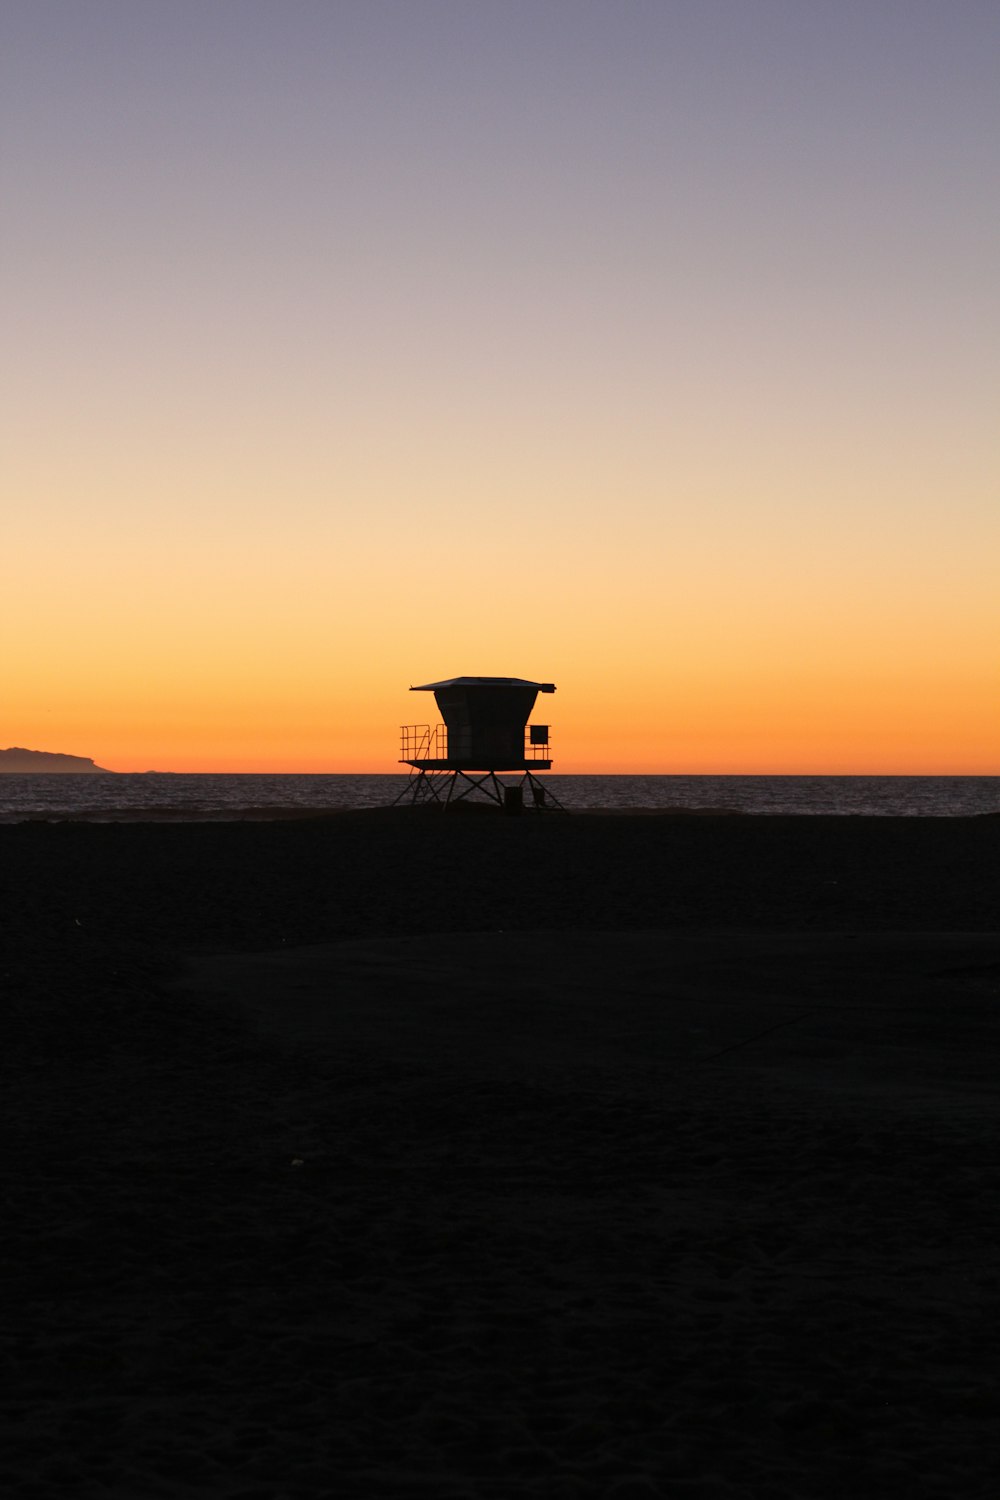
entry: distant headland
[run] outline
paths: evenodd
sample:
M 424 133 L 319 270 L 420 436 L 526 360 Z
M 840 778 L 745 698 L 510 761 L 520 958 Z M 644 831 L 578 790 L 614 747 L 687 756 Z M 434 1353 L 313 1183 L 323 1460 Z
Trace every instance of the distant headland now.
M 17 747 L 0 749 L 0 773 L 31 774 L 114 774 L 95 764 L 92 759 L 73 755 L 33 750 Z

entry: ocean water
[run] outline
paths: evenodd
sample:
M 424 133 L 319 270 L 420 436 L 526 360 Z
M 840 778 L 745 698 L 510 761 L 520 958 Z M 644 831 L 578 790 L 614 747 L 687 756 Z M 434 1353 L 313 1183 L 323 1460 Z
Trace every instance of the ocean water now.
M 404 774 L 279 775 L 197 775 L 148 773 L 84 776 L 3 774 L 0 778 L 0 822 L 19 822 L 27 819 L 112 821 L 125 820 L 189 821 L 269 818 L 390 805 L 407 782 Z M 938 817 L 1000 814 L 1000 777 L 832 776 L 767 776 L 561 775 L 548 773 L 542 778 L 569 811 L 626 810 L 710 810 L 760 815 L 799 814 Z

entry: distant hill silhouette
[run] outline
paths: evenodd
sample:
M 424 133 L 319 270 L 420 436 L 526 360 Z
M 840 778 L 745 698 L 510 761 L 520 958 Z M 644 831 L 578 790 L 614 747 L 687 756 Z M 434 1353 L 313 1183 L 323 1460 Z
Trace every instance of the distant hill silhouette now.
M 39 774 L 53 773 L 60 774 L 112 774 L 96 765 L 92 759 L 65 754 L 31 750 L 19 747 L 13 747 L 0 750 L 0 773 Z

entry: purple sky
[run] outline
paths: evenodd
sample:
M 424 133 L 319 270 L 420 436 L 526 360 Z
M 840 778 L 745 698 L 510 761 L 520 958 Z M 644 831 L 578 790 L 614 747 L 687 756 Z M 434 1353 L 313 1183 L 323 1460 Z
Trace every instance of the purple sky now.
M 866 673 L 866 703 L 901 672 L 911 698 L 932 702 L 958 674 L 972 698 L 995 690 L 997 496 L 1000 7 L 974 0 L 648 0 L 478 3 L 215 0 L 7 0 L 0 17 L 5 405 L 12 434 L 4 485 L 16 497 L 7 553 L 20 559 L 4 591 L 11 622 L 46 598 L 54 624 L 36 634 L 7 690 L 21 725 L 35 723 L 34 683 L 65 703 L 82 667 L 66 658 L 61 615 L 92 606 L 109 708 L 137 690 L 123 640 L 140 642 L 159 694 L 176 694 L 172 601 L 187 590 L 217 700 L 249 643 L 275 682 L 294 641 L 360 641 L 368 681 L 476 671 L 561 677 L 580 695 L 607 695 L 617 662 L 641 652 L 658 694 L 684 699 L 675 664 L 722 696 L 749 690 L 762 670 L 789 713 L 810 671 L 837 693 Z M 352 668 L 331 666 L 326 689 L 363 710 Z M 458 616 L 468 637 L 460 662 L 441 646 Z M 850 709 L 864 758 L 864 706 Z M 503 621 L 488 602 L 502 586 Z

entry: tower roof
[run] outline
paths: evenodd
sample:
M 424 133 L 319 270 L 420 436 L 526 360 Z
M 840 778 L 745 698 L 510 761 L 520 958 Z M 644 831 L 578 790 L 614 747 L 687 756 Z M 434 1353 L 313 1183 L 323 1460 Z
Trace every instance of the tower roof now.
M 552 693 L 556 690 L 554 684 L 536 682 L 513 677 L 481 677 L 463 676 L 427 684 L 410 687 L 410 691 L 432 691 L 453 687 L 476 688 L 532 688 L 539 692 Z

